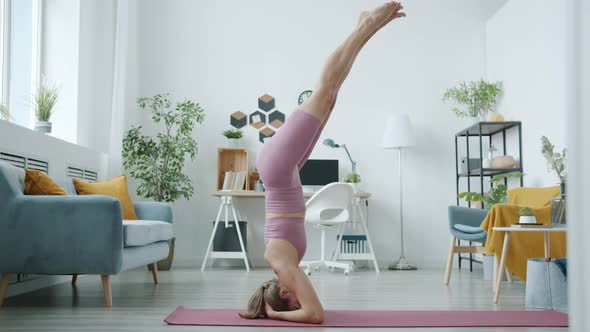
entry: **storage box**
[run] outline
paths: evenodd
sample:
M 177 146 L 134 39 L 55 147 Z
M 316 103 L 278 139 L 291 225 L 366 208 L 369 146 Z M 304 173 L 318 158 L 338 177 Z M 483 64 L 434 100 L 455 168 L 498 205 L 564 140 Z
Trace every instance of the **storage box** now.
M 218 226 L 216 232 L 213 243 L 213 251 L 232 252 L 241 251 L 238 235 L 235 228 L 235 221 L 230 221 L 226 229 L 224 221 L 220 221 Z M 240 230 L 245 248 L 247 252 L 247 221 L 239 221 Z
M 527 308 L 540 309 L 550 309 L 564 311 L 568 311 L 567 282 L 566 260 L 563 259 L 546 262 L 544 258 L 528 259 L 527 268 L 526 297 L 526 304 Z

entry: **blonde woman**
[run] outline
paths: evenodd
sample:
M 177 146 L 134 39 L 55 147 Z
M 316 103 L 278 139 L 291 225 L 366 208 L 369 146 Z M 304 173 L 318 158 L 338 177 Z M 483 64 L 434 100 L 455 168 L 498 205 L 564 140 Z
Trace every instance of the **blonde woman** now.
M 266 214 L 265 231 L 265 240 L 266 246 L 264 258 L 276 274 L 277 278 L 262 283 L 251 297 L 246 311 L 240 316 L 250 319 L 265 317 L 273 319 L 309 323 L 322 323 L 324 319 L 324 311 L 308 277 L 298 266 L 306 250 L 306 236 L 304 227 L 305 203 L 298 171 L 310 155 L 333 109 L 340 88 L 348 74 L 360 50 L 375 33 L 394 19 L 404 17 L 403 6 L 397 2 L 388 2 L 369 12 L 363 12 L 354 31 L 347 38 L 329 57 L 313 94 L 297 110 L 292 113 L 284 126 L 263 148 L 258 155 L 256 165 L 266 189 L 265 210 Z

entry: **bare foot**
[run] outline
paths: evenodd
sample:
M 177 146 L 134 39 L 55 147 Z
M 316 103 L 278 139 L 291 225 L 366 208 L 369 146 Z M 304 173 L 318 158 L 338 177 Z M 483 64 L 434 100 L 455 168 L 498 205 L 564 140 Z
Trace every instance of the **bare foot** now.
M 372 33 L 374 33 L 386 25 L 393 20 L 399 18 L 404 17 L 407 15 L 400 10 L 403 10 L 403 6 L 400 2 L 390 1 L 378 7 L 371 11 L 366 11 L 361 13 L 359 19 L 359 26 L 365 28 Z

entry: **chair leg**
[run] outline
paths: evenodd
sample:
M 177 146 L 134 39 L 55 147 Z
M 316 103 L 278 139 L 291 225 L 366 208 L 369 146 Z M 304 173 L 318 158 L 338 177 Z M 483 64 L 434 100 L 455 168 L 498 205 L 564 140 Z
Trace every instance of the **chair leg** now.
M 445 285 L 448 285 L 450 280 L 453 260 L 454 250 L 456 239 L 456 237 L 452 235 L 451 237 L 449 249 L 448 254 L 446 269 L 445 275 L 445 279 L 444 281 Z
M 469 262 L 470 272 L 473 272 L 473 255 L 471 252 L 469 255 Z M 472 246 L 472 241 L 469 241 L 469 246 Z
M 78 275 L 79 274 L 73 274 L 72 277 L 71 284 L 72 286 L 76 286 Z
M 505 271 L 508 283 L 513 283 L 512 277 L 511 274 L 508 269 L 505 269 Z
M 2 306 L 6 293 L 9 281 L 9 273 L 2 273 L 2 275 L 0 281 L 0 306 Z
M 157 263 L 154 263 L 150 264 L 152 272 L 154 283 L 155 284 L 157 285 L 159 282 L 159 277 L 158 272 Z
M 106 307 L 112 307 L 112 296 L 110 280 L 110 275 L 101 275 L 102 282 L 104 293 L 105 299 L 105 303 Z
M 458 269 L 461 270 L 462 264 L 462 260 L 463 258 L 460 252 L 457 257 L 458 257 Z M 459 239 L 457 239 L 457 246 L 461 246 L 461 240 Z

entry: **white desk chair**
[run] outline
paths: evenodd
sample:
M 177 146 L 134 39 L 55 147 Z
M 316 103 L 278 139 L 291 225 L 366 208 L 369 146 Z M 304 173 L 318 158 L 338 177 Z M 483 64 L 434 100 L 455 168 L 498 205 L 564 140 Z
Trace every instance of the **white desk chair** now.
M 306 206 L 305 222 L 321 228 L 321 255 L 320 260 L 314 261 L 302 261 L 299 267 L 306 267 L 306 273 L 311 275 L 311 270 L 319 271 L 320 267 L 340 268 L 344 269 L 344 272 L 347 276 L 351 270 L 351 264 L 333 261 L 327 261 L 325 257 L 325 232 L 327 227 L 340 225 L 346 223 L 349 219 L 351 215 L 350 210 L 354 189 L 350 184 L 344 183 L 331 183 L 318 191 L 307 201 Z M 326 219 L 322 218 L 322 214 L 330 211 L 340 211 L 336 216 Z M 340 248 L 341 236 L 338 239 L 337 248 Z

